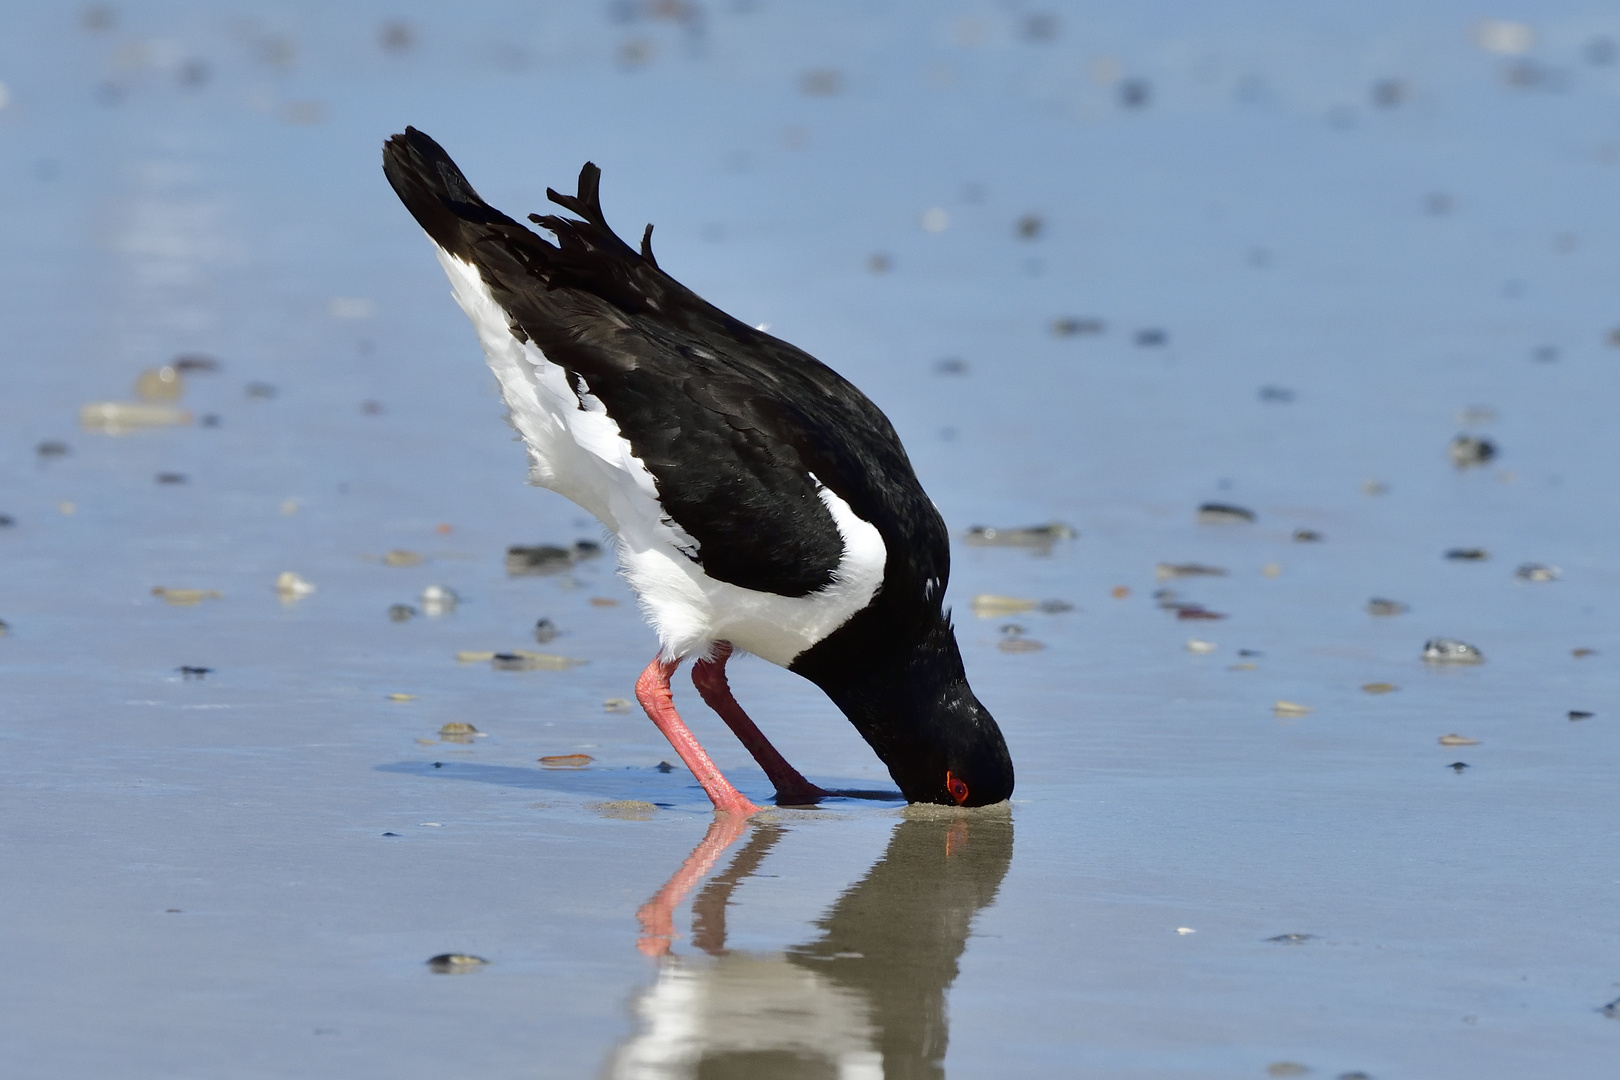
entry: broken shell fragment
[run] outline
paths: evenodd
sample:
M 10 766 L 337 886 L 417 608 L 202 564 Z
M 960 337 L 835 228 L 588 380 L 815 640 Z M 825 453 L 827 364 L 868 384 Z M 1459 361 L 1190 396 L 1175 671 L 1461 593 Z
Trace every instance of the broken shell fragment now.
M 1479 745 L 1479 740 L 1470 738 L 1456 734 L 1447 734 L 1439 737 L 1438 741 L 1440 745 L 1449 747 L 1456 746 L 1468 746 Z
M 1295 717 L 1301 717 L 1309 714 L 1314 711 L 1313 707 L 1280 699 L 1273 705 L 1273 713 L 1280 718 Z
M 488 960 L 469 954 L 447 953 L 432 957 L 426 962 L 432 972 L 444 974 L 461 974 L 489 964 Z
M 1234 505 L 1210 502 L 1202 504 L 1197 510 L 1196 519 L 1198 523 L 1222 525 L 1228 524 L 1251 523 L 1256 520 L 1256 514 L 1252 510 Z
M 415 552 L 402 549 L 393 549 L 384 554 L 382 561 L 385 565 L 395 567 L 405 567 L 418 565 L 423 562 L 423 557 Z
M 222 594 L 216 590 L 182 589 L 173 589 L 160 586 L 152 588 L 152 594 L 161 598 L 168 604 L 179 606 L 194 606 L 205 600 L 222 599 Z
M 1369 614 L 1382 617 L 1403 614 L 1409 610 L 1408 605 L 1402 602 L 1381 598 L 1373 598 L 1368 601 L 1366 607 Z
M 594 760 L 591 756 L 583 753 L 574 753 L 572 754 L 543 756 L 537 760 L 546 768 L 583 768 Z
M 1435 638 L 1425 642 L 1421 656 L 1425 662 L 1435 664 L 1479 664 L 1484 661 L 1484 657 L 1477 648 L 1470 644 L 1455 639 Z
M 1528 563 L 1520 565 L 1514 575 L 1518 580 L 1530 582 L 1547 582 L 1559 580 L 1560 574 L 1558 568 L 1536 563 Z
M 1362 691 L 1369 694 L 1378 695 L 1385 694 L 1397 691 L 1400 688 L 1394 684 L 1385 682 L 1371 682 L 1362 685 Z
M 166 365 L 162 367 L 144 370 L 137 378 L 134 388 L 137 397 L 150 402 L 172 402 L 178 400 L 184 394 L 184 384 L 178 370 L 173 366 Z
M 1036 609 L 1038 602 L 1034 600 L 994 594 L 981 594 L 973 598 L 972 609 L 975 616 L 981 618 L 992 618 L 1029 612 Z
M 455 591 L 445 586 L 437 585 L 429 585 L 423 591 L 420 597 L 422 609 L 428 616 L 439 616 L 453 611 L 459 603 L 459 596 Z
M 81 407 L 78 421 L 85 429 L 117 434 L 142 428 L 189 425 L 193 418 L 188 411 L 164 404 L 117 402 L 94 402 Z
M 280 597 L 285 601 L 294 602 L 313 593 L 317 589 L 314 585 L 293 571 L 283 571 L 276 580 L 275 588 Z
M 469 723 L 458 721 L 444 723 L 438 734 L 444 741 L 462 743 L 471 743 L 474 739 L 483 735 L 475 726 Z
M 1187 640 L 1185 647 L 1188 651 L 1197 654 L 1206 654 L 1214 652 L 1218 647 L 1216 643 L 1201 639 L 1191 638 Z

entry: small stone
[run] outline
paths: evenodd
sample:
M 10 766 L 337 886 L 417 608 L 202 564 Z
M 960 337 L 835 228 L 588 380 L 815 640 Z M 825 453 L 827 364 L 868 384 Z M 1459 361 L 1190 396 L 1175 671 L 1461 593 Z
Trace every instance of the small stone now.
M 590 755 L 582 753 L 572 753 L 574 754 L 542 756 L 539 761 L 545 768 L 564 769 L 578 769 L 587 766 L 594 760 Z
M 1435 638 L 1425 643 L 1421 656 L 1425 662 L 1436 664 L 1483 664 L 1484 658 L 1477 648 L 1469 644 L 1455 639 Z
M 1265 939 L 1269 943 L 1275 943 L 1291 945 L 1298 945 L 1315 939 L 1317 935 L 1296 933 L 1286 933 Z
M 1219 525 L 1249 523 L 1256 521 L 1256 515 L 1252 510 L 1234 505 L 1210 502 L 1202 504 L 1197 510 L 1196 519 L 1200 524 L 1214 524 Z
M 1279 699 L 1273 706 L 1274 715 L 1280 718 L 1293 718 L 1302 717 L 1313 712 L 1314 707 Z
M 1324 540 L 1324 535 L 1317 531 L 1305 528 L 1300 528 L 1293 531 L 1292 537 L 1294 541 L 1303 543 L 1310 542 L 1320 542 Z
M 1123 599 L 1131 596 L 1131 591 L 1129 587 L 1121 585 L 1112 587 L 1109 594 L 1115 599 Z
M 537 643 L 545 644 L 555 639 L 558 634 L 557 626 L 548 618 L 541 618 L 536 623 L 533 630 L 533 636 Z
M 1579 710 L 1569 710 L 1567 716 L 1569 721 L 1580 721 L 1592 718 L 1595 714 L 1591 711 Z
M 393 604 L 388 609 L 388 618 L 394 622 L 407 622 L 417 614 L 417 610 L 412 606 L 404 604 Z
M 1486 561 L 1489 557 L 1489 553 L 1486 549 L 1474 547 L 1468 548 L 1455 548 L 1447 550 L 1444 555 L 1447 560 L 1456 561 Z
M 628 699 L 622 698 L 610 698 L 603 701 L 603 705 L 604 711 L 611 713 L 629 713 L 631 710 L 631 703 Z
M 670 763 L 666 761 L 660 761 L 654 768 L 659 772 L 663 774 L 668 774 L 674 771 L 674 766 Z
M 403 549 L 395 549 L 389 551 L 382 557 L 382 561 L 385 565 L 393 567 L 406 567 L 420 565 L 423 561 L 423 557 L 418 553 Z
M 183 680 L 201 680 L 214 671 L 212 668 L 196 666 L 187 666 L 183 665 L 177 669 L 182 675 Z
M 1458 761 L 1452 763 L 1446 767 L 1452 769 L 1455 773 L 1460 775 L 1462 772 L 1470 767 L 1467 763 Z
M 1381 695 L 1397 691 L 1400 688 L 1394 684 L 1385 682 L 1372 682 L 1363 684 L 1361 688 L 1363 692 L 1374 695 Z
M 1074 610 L 1075 606 L 1069 602 L 1057 599 L 1050 599 L 1039 602 L 1037 610 L 1044 614 L 1060 614 Z
M 1182 604 L 1173 609 L 1178 620 L 1186 621 L 1207 620 L 1221 620 L 1227 618 L 1225 614 L 1205 609 L 1202 605 L 1194 604 Z
M 523 650 L 515 650 L 511 652 L 502 652 L 490 654 L 490 663 L 495 670 L 514 671 L 528 671 L 541 670 L 560 671 L 584 664 L 585 661 L 555 654 L 534 652 Z
M 1579 647 L 1572 650 L 1572 657 L 1579 659 L 1596 655 L 1596 650 L 1591 648 Z
M 1368 613 L 1374 616 L 1384 617 L 1405 614 L 1409 609 L 1408 605 L 1403 602 L 1381 598 L 1374 598 L 1369 600 L 1366 606 Z
M 1487 438 L 1465 434 L 1460 434 L 1453 439 L 1448 446 L 1448 454 L 1453 464 L 1459 468 L 1467 468 L 1485 464 L 1497 456 L 1498 450 L 1495 444 Z
M 64 442 L 53 440 L 46 440 L 39 443 L 36 447 L 36 454 L 43 459 L 59 458 L 68 455 L 71 451 L 69 445 Z
M 469 954 L 447 953 L 432 957 L 426 962 L 432 972 L 444 974 L 459 974 L 471 971 L 488 964 L 488 960 Z
M 533 576 L 553 574 L 570 567 L 575 559 L 574 551 L 554 545 L 508 546 L 505 561 L 505 568 L 508 576 Z
M 640 800 L 615 800 L 587 805 L 587 809 L 591 809 L 605 817 L 622 820 L 651 820 L 655 815 L 658 808 L 655 804 Z
M 1160 562 L 1155 569 L 1155 576 L 1159 581 L 1182 577 L 1207 576 L 1226 576 L 1228 571 L 1223 568 L 1214 566 L 1194 563 L 1172 564 Z
M 1054 335 L 1062 337 L 1085 335 L 1099 335 L 1105 332 L 1106 327 L 1103 320 L 1094 318 L 1080 318 L 1067 317 L 1056 319 L 1051 325 L 1051 329 Z
M 1048 551 L 1056 542 L 1075 538 L 1079 534 L 1071 527 L 1058 521 L 1045 524 L 1025 527 L 1005 528 L 985 526 L 974 526 L 967 532 L 966 541 L 970 546 L 989 547 L 1019 547 Z
M 1555 567 L 1534 563 L 1521 564 L 1515 572 L 1515 576 L 1518 580 L 1530 582 L 1549 582 L 1558 580 L 1561 572 Z
M 599 607 L 613 607 L 618 606 L 619 600 L 607 597 L 593 596 L 589 601 L 592 606 Z
M 1168 344 L 1168 335 L 1164 330 L 1155 328 L 1145 328 L 1136 333 L 1134 339 L 1136 345 L 1140 347 L 1159 347 Z
M 1465 746 L 1480 745 L 1478 740 L 1455 734 L 1447 734 L 1439 737 L 1438 741 L 1440 745 L 1449 747 L 1454 746 Z
M 482 734 L 473 724 L 457 721 L 452 721 L 443 725 L 438 733 L 443 741 L 462 744 L 469 744 Z

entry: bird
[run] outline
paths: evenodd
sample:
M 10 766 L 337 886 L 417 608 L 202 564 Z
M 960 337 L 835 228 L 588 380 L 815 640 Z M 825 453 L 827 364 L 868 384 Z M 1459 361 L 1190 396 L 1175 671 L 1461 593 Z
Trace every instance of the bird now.
M 695 687 L 764 770 L 780 805 L 803 805 L 834 795 L 807 780 L 773 746 L 730 692 L 725 665 L 735 651 L 757 656 L 812 681 L 839 708 L 882 761 L 907 802 L 974 807 L 1005 801 L 1014 789 L 1014 770 L 1003 732 L 970 687 L 944 595 L 949 578 L 949 535 L 886 415 L 855 386 L 809 354 L 721 311 L 662 271 L 652 251 L 650 223 L 634 248 L 609 228 L 600 203 L 600 168 L 587 161 L 572 197 L 547 188 L 547 199 L 574 216 L 529 214 L 548 239 L 485 203 L 437 141 L 411 126 L 384 142 L 385 177 L 429 239 L 499 383 L 510 421 L 526 446 L 531 483 L 558 492 L 597 518 L 614 537 L 619 565 L 660 645 L 635 685 L 637 700 L 706 792 L 716 812 L 747 817 L 760 809 L 725 778 L 675 709 L 670 678 L 689 657 Z

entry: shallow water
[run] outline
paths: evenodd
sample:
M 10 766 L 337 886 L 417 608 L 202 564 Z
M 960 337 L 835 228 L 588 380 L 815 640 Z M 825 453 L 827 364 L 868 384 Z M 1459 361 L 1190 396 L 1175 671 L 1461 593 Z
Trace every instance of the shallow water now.
M 805 6 L 738 1 L 711 5 L 245 6 L 154 4 L 0 12 L 0 265 L 9 386 L 0 399 L 0 655 L 6 981 L 0 1040 L 12 1076 L 1250 1076 L 1603 1076 L 1619 1051 L 1615 844 L 1617 512 L 1616 188 L 1620 21 L 1570 4 L 1539 4 L 1530 37 L 1453 3 L 1300 14 L 1293 5 Z M 838 799 L 727 831 L 643 716 L 612 711 L 656 646 L 606 558 L 546 576 L 507 577 L 507 546 L 601 539 L 599 527 L 557 496 L 529 489 L 490 378 L 425 242 L 380 177 L 380 140 L 410 122 L 440 139 L 494 205 L 525 214 L 595 159 L 610 220 L 627 236 L 652 219 L 660 264 L 710 299 L 833 363 L 889 412 L 959 543 L 950 595 L 974 689 L 1004 724 L 1020 775 L 1010 811 L 908 815 L 896 801 Z M 824 787 L 884 788 L 884 770 L 820 693 L 785 672 L 746 659 L 731 668 L 737 695 L 795 765 Z M 185 376 L 190 425 L 112 434 L 77 427 L 82 405 L 131 399 L 139 374 L 191 352 L 223 366 Z M 758 801 L 770 787 L 683 679 L 676 698 L 727 774 Z M 1047 548 L 967 544 L 969 528 L 1060 521 L 1080 532 Z M 455 655 L 529 649 L 588 661 L 562 670 L 502 671 Z M 1424 642 L 1443 636 L 1478 647 L 1483 665 L 1425 665 Z M 1500 454 L 1460 470 L 1447 451 L 1460 432 L 1489 437 Z M 1074 605 L 975 618 L 981 593 Z M 1200 524 L 1208 502 L 1254 510 L 1254 523 Z M 1158 578 L 1159 563 L 1219 566 L 1227 575 Z M 429 970 L 447 952 L 490 961 L 458 975 Z M 316 591 L 283 601 L 273 586 L 290 569 Z M 426 615 L 428 585 L 460 594 L 454 610 Z M 1558 567 L 1558 581 L 1517 579 L 1529 562 Z M 472 742 L 439 739 L 447 722 L 476 725 Z M 1408 604 L 1405 614 L 1369 616 L 1374 596 Z M 217 591 L 176 605 L 152 589 Z

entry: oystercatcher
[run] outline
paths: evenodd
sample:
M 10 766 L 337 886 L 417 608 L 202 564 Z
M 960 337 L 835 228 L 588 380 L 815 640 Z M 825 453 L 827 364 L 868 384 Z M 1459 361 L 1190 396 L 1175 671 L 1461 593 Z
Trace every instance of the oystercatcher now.
M 557 491 L 594 515 L 617 537 L 619 563 L 662 647 L 637 681 L 636 696 L 721 812 L 749 815 L 758 809 L 724 778 L 674 710 L 669 679 L 683 658 L 694 657 L 693 682 L 774 782 L 779 803 L 811 802 L 826 795 L 785 761 L 732 697 L 724 665 L 735 647 L 811 679 L 839 707 L 884 762 L 907 801 L 976 806 L 1006 800 L 1013 789 L 1013 768 L 1001 731 L 969 687 L 951 623 L 942 605 L 949 569 L 948 535 L 886 416 L 854 386 L 806 353 L 720 312 L 658 268 L 646 229 L 638 252 L 609 229 L 599 202 L 599 168 L 585 164 L 574 197 L 547 190 L 547 198 L 578 217 L 530 215 L 555 244 L 484 203 L 439 144 L 411 127 L 384 145 L 384 170 L 393 188 L 431 240 L 501 386 L 512 423 L 528 447 L 531 482 Z

